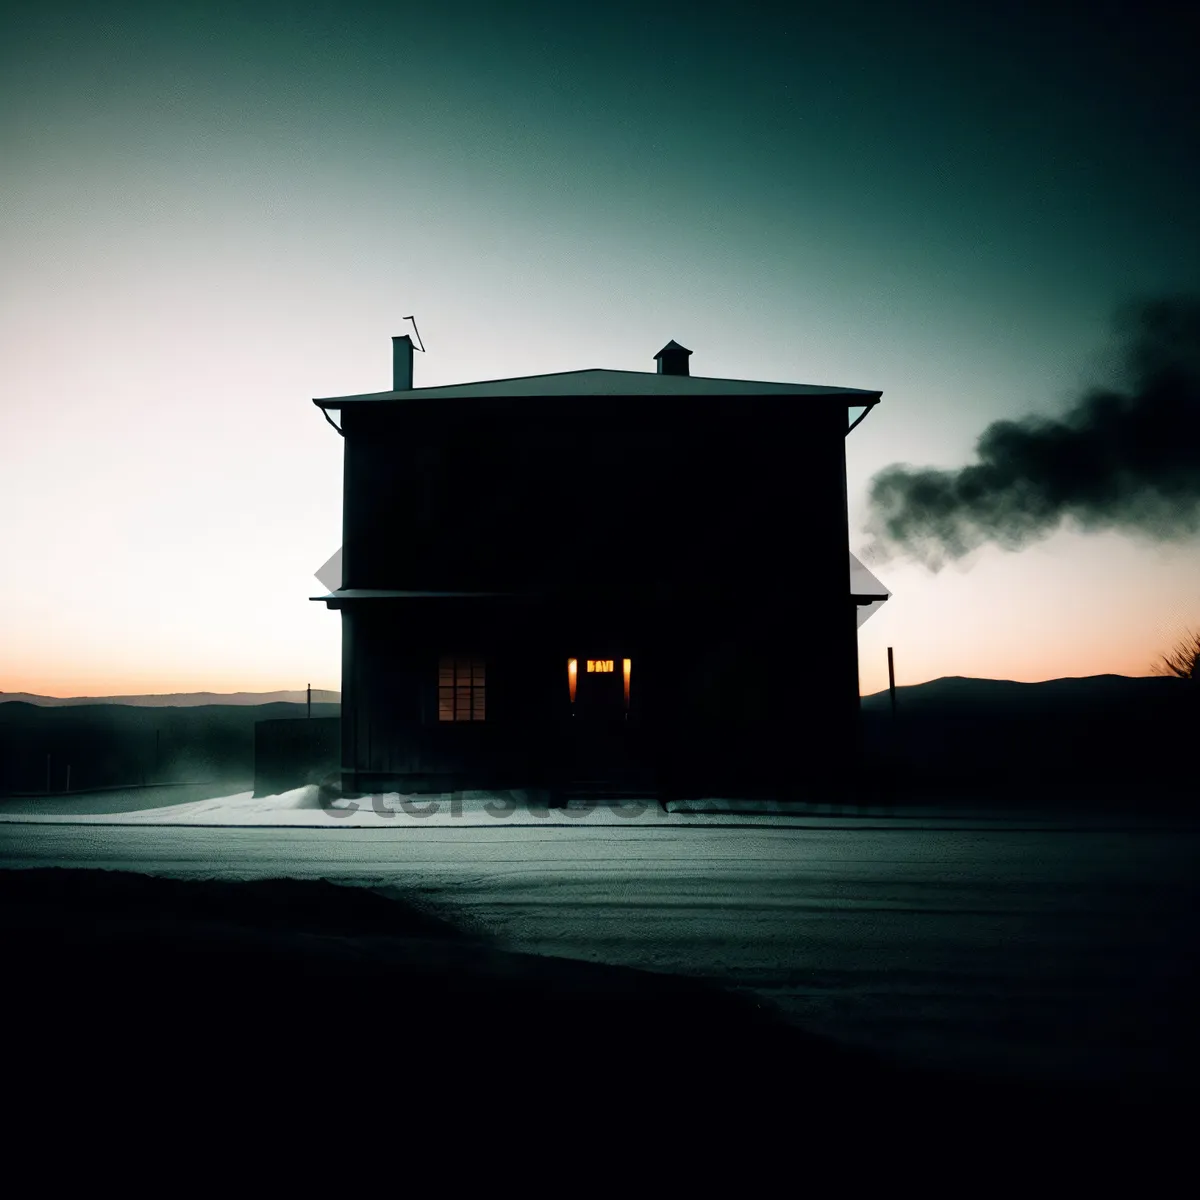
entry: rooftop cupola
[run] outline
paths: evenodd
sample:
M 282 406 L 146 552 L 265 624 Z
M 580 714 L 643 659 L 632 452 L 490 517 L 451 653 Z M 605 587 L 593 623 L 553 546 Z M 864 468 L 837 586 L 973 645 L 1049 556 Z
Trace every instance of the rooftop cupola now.
M 686 376 L 690 375 L 688 359 L 692 352 L 672 339 L 654 356 L 657 362 L 657 374 L 664 375 Z

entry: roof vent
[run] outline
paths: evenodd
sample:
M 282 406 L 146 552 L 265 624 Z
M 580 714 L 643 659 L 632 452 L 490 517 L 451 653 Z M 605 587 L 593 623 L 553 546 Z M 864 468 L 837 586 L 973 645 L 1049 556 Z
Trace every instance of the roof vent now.
M 662 375 L 671 375 L 686 376 L 690 375 L 688 359 L 692 352 L 679 344 L 672 340 L 654 356 L 657 362 L 657 374 Z

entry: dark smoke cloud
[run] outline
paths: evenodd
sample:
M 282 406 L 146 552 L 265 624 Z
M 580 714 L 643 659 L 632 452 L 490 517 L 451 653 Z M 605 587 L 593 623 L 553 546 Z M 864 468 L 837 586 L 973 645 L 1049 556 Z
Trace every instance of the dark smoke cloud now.
M 1142 302 L 1121 311 L 1117 323 L 1122 342 L 1125 380 L 1119 389 L 1093 389 L 1060 419 L 1031 417 L 993 422 L 978 439 L 975 463 L 957 470 L 921 469 L 897 463 L 874 475 L 870 487 L 871 517 L 866 531 L 875 539 L 869 553 L 875 562 L 903 553 L 935 570 L 989 542 L 1014 551 L 1052 533 L 1067 519 L 1088 531 L 1114 530 L 1164 543 L 1200 532 L 1200 296 Z

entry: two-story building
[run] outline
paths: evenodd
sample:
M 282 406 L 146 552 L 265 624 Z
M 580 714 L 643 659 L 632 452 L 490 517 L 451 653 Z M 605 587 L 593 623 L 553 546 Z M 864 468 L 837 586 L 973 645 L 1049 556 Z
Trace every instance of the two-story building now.
M 345 794 L 382 790 L 406 793 L 497 787 L 641 787 L 669 796 L 774 790 L 778 795 L 829 770 L 844 773 L 855 746 L 859 701 L 857 631 L 861 616 L 888 594 L 849 554 L 845 438 L 880 399 L 880 391 L 692 376 L 688 350 L 671 341 L 656 356 L 656 373 L 595 369 L 444 386 L 413 387 L 413 342 L 405 336 L 393 339 L 394 376 L 391 391 L 314 400 L 344 440 L 342 584 L 319 600 L 339 612 L 342 626 L 341 768 Z

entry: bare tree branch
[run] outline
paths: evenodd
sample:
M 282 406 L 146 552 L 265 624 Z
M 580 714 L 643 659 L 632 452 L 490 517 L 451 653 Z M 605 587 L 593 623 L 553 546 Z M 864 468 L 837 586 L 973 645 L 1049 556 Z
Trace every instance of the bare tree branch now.
M 1200 682 L 1200 631 L 1189 631 L 1168 654 L 1162 656 L 1160 660 L 1151 667 L 1151 673 L 1155 675 L 1190 679 Z

